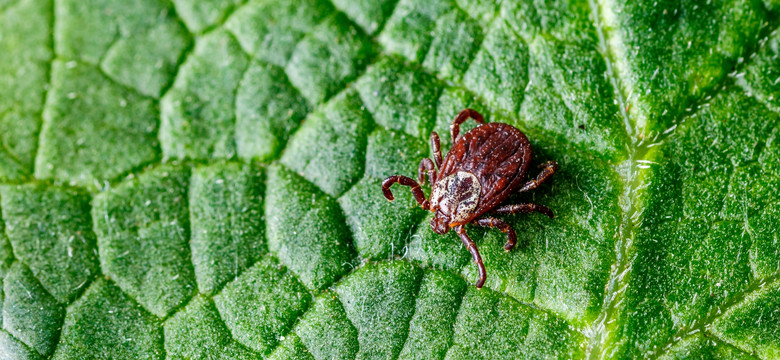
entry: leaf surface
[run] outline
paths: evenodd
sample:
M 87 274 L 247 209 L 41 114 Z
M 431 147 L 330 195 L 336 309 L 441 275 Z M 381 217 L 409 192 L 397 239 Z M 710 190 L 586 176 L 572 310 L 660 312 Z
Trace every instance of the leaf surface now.
M 318 0 L 144 1 L 0 0 L 0 355 L 0 359 L 571 359 L 774 359 L 780 357 L 780 153 L 780 3 L 776 1 L 472 0 Z M 550 182 L 532 192 L 513 195 L 508 202 L 545 204 L 557 214 L 553 220 L 536 213 L 501 216 L 517 231 L 519 242 L 513 252 L 504 252 L 505 235 L 497 230 L 467 226 L 484 259 L 489 278 L 482 291 L 472 287 L 478 273 L 455 233 L 437 235 L 428 226 L 432 215 L 420 209 L 407 189 L 394 186 L 394 203 L 381 196 L 381 179 L 397 173 L 415 178 L 420 159 L 431 156 L 429 134 L 439 132 L 444 153 L 452 146 L 448 125 L 462 108 L 475 108 L 490 122 L 509 123 L 527 134 L 533 146 L 532 177 L 538 164 L 555 159 L 561 166 Z

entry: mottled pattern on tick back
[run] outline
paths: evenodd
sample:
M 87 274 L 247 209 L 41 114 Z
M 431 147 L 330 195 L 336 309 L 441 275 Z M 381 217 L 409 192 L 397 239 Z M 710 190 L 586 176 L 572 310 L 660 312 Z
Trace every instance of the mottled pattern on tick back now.
M 526 136 L 513 126 L 501 123 L 489 123 L 477 127 L 459 137 L 447 155 L 435 182 L 437 182 L 455 173 L 465 171 L 482 177 L 478 179 L 481 186 L 481 193 L 479 198 L 483 200 L 469 218 L 461 222 L 465 223 L 492 209 L 504 201 L 513 193 L 520 189 L 524 182 L 524 174 L 528 171 L 532 155 L 530 143 Z
M 477 178 L 474 174 L 462 171 L 458 172 L 436 182 L 432 190 L 431 201 L 431 211 L 440 211 L 448 216 L 450 220 L 450 226 L 454 226 L 458 224 L 464 224 L 470 221 L 479 202 L 481 187 Z

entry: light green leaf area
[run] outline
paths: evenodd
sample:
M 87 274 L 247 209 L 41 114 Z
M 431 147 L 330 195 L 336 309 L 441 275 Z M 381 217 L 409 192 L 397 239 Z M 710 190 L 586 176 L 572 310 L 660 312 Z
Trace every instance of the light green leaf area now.
M 661 1 L 590 0 L 544 1 L 513 0 L 0 0 L 0 360 L 325 359 L 780 359 L 780 109 L 780 2 L 775 0 Z M 506 204 L 534 203 L 554 210 L 554 219 L 535 213 L 497 216 L 517 231 L 518 245 L 506 253 L 506 235 L 497 229 L 466 226 L 488 270 L 484 288 L 476 289 L 477 267 L 453 230 L 441 236 L 431 230 L 432 213 L 422 210 L 407 187 L 394 185 L 392 203 L 381 194 L 382 180 L 396 173 L 416 179 L 420 160 L 432 157 L 431 132 L 438 132 L 444 156 L 453 145 L 450 128 L 453 118 L 466 107 L 479 111 L 487 121 L 511 124 L 526 134 L 534 150 L 527 178 L 535 178 L 540 164 L 555 159 L 560 169 L 536 190 L 510 196 Z M 461 128 L 461 134 L 478 126 L 470 119 Z

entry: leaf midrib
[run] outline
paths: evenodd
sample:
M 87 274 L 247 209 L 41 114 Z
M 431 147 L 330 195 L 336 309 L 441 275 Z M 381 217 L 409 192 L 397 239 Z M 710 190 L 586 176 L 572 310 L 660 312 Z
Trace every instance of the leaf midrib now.
M 661 133 L 647 134 L 648 114 L 641 113 L 638 106 L 630 107 L 636 103 L 630 69 L 622 36 L 618 31 L 619 24 L 616 19 L 614 0 L 590 0 L 592 16 L 599 38 L 599 48 L 607 65 L 608 76 L 613 85 L 630 140 L 627 160 L 618 167 L 627 187 L 621 196 L 622 220 L 618 238 L 615 245 L 616 261 L 611 267 L 602 309 L 588 331 L 590 335 L 587 359 L 612 358 L 622 341 L 613 335 L 620 325 L 625 307 L 625 295 L 630 283 L 633 261 L 636 257 L 633 247 L 637 229 L 641 226 L 647 197 L 648 178 L 654 171 L 648 164 L 656 164 L 660 151 L 658 150 L 663 143 L 693 118 L 701 107 L 711 102 L 715 95 L 724 89 L 724 85 L 730 81 L 730 76 L 724 76 L 712 91 L 695 99 L 689 111 L 685 113 L 668 129 Z M 710 326 L 730 309 L 742 303 L 749 295 L 767 285 L 780 281 L 780 271 L 770 276 L 754 280 L 742 291 L 729 297 L 725 302 L 710 309 L 706 316 L 695 319 L 692 326 L 686 329 L 681 329 L 659 347 L 660 351 L 650 354 L 654 360 L 664 355 L 677 343 L 700 331 L 742 351 L 746 351 L 718 337 L 709 330 Z M 759 41 L 752 54 L 758 53 L 767 41 Z M 750 61 L 735 63 L 736 73 Z M 744 58 L 753 59 L 748 53 Z

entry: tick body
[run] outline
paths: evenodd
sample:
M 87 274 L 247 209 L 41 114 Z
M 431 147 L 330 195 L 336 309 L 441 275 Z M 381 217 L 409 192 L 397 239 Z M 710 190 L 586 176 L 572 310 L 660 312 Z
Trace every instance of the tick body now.
M 496 123 L 486 124 L 480 113 L 466 108 L 456 116 L 451 126 L 452 148 L 442 160 L 439 137 L 434 131 L 430 136 L 434 159 L 424 158 L 418 167 L 418 181 L 402 175 L 395 175 L 383 180 L 382 187 L 383 195 L 391 202 L 394 198 L 389 187 L 395 183 L 410 187 L 416 200 L 423 208 L 435 214 L 430 224 L 433 231 L 439 234 L 446 234 L 450 229 L 454 229 L 470 253 L 478 268 L 479 278 L 475 286 L 480 289 L 486 281 L 486 271 L 477 247 L 466 232 L 465 225 L 470 224 L 498 229 L 507 235 L 508 240 L 503 249 L 510 251 L 516 244 L 516 233 L 509 224 L 486 214 L 505 214 L 537 212 L 553 217 L 553 212 L 547 207 L 530 203 L 501 205 L 511 194 L 535 189 L 553 175 L 559 166 L 552 160 L 542 164 L 541 171 L 535 179 L 525 181 L 532 154 L 530 142 L 520 130 L 508 124 Z M 460 136 L 458 127 L 470 117 L 481 125 Z M 432 188 L 430 199 L 426 199 L 420 185 L 425 183 L 426 173 L 431 182 Z

